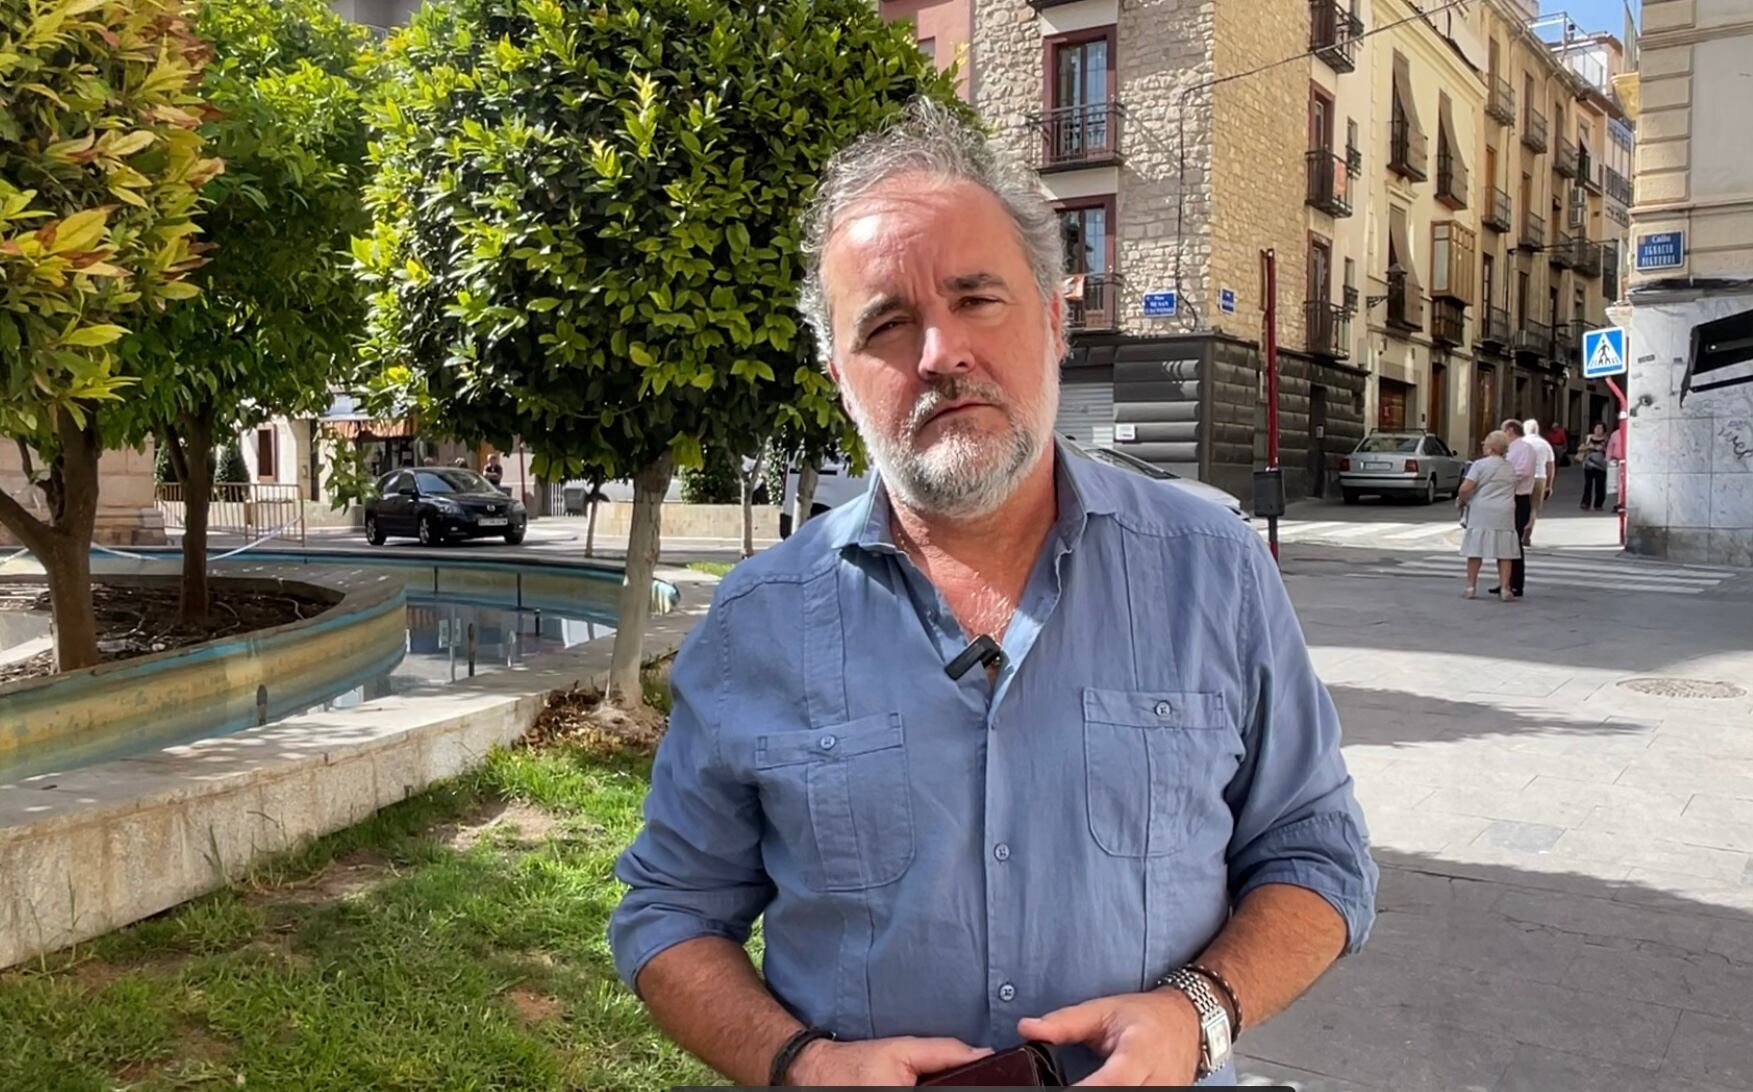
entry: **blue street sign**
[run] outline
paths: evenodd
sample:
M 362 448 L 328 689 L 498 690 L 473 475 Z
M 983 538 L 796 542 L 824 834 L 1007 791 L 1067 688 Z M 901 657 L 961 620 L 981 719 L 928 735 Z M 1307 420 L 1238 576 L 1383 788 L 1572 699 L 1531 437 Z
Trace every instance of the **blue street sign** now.
M 1622 374 L 1626 371 L 1626 335 L 1623 327 L 1607 327 L 1585 331 L 1583 343 L 1583 376 L 1588 379 L 1597 379 Z
M 1235 313 L 1237 308 L 1237 299 L 1235 291 L 1229 288 L 1222 288 L 1220 292 L 1220 311 L 1231 314 Z
M 1146 317 L 1171 317 L 1175 315 L 1177 310 L 1177 293 L 1173 290 L 1143 294 L 1143 312 Z
M 1636 268 L 1638 272 L 1680 268 L 1685 262 L 1685 234 L 1682 230 L 1641 235 L 1637 239 Z

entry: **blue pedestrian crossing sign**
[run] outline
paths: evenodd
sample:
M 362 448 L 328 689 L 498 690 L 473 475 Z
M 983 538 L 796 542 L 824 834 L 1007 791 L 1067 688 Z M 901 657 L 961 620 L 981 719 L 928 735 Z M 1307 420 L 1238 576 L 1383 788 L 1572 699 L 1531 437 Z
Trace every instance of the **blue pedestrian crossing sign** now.
M 1588 379 L 1597 379 L 1622 374 L 1626 371 L 1626 349 L 1625 330 L 1621 327 L 1605 327 L 1584 332 L 1583 348 L 1583 376 Z

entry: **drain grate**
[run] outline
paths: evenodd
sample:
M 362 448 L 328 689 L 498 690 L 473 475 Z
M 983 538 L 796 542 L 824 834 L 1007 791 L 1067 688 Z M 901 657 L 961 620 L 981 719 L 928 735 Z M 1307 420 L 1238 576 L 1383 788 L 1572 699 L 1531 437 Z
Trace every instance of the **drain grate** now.
M 1660 697 L 1690 699 L 1731 699 L 1747 696 L 1747 691 L 1743 688 L 1727 682 L 1673 677 L 1646 677 L 1621 681 L 1618 686 L 1639 693 Z

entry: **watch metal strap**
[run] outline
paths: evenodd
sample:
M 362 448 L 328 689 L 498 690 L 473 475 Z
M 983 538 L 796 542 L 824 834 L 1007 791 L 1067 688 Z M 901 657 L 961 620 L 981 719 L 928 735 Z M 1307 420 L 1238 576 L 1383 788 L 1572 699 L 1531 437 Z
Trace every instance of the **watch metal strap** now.
M 1169 986 L 1182 992 L 1193 1005 L 1200 1022 L 1201 1048 L 1197 1077 L 1202 1079 L 1219 1069 L 1228 1061 L 1231 1049 L 1229 1017 L 1205 978 L 1188 968 L 1183 967 L 1159 981 L 1158 986 Z

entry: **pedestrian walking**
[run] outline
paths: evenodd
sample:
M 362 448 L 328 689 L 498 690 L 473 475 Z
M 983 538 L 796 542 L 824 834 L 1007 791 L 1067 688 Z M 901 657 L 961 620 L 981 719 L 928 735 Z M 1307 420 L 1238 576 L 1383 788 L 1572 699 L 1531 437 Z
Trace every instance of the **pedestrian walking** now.
M 1470 465 L 1456 497 L 1456 504 L 1464 513 L 1465 529 L 1460 550 L 1467 563 L 1465 597 L 1477 598 L 1477 579 L 1484 560 L 1496 562 L 1499 582 L 1497 591 L 1503 601 L 1514 602 L 1512 568 L 1522 551 L 1516 520 L 1516 470 L 1506 458 L 1511 437 L 1499 429 L 1487 435 L 1481 443 L 1482 457 Z
M 1100 1085 L 1234 1085 L 1230 1040 L 1297 998 L 1341 953 L 1358 950 L 1372 921 L 1377 874 L 1341 750 L 1338 714 L 1315 672 L 1284 586 L 1258 535 L 1220 508 L 1076 454 L 1053 437 L 1066 328 L 1061 230 L 1036 181 L 943 106 L 926 103 L 837 155 L 824 172 L 805 227 L 803 308 L 823 361 L 872 457 L 873 486 L 732 571 L 673 665 L 673 712 L 655 760 L 644 828 L 616 866 L 628 889 L 609 926 L 615 964 L 665 1032 L 738 1084 L 913 1086 L 937 1070 L 985 1062 L 991 1069 L 943 1084 L 1009 1085 L 1043 1042 L 1057 1046 L 1065 1080 Z M 759 918 L 766 938 L 760 974 L 743 946 Z
M 1609 435 L 1606 447 L 1606 455 L 1610 466 L 1614 468 L 1613 480 L 1613 490 L 1615 497 L 1614 512 L 1622 512 L 1625 507 L 1625 445 L 1626 431 L 1623 424 L 1616 424 Z
M 1608 438 L 1604 424 L 1598 422 L 1593 425 L 1590 435 L 1583 440 L 1580 451 L 1584 482 L 1581 506 L 1583 510 L 1602 511 L 1605 499 L 1608 464 L 1607 450 Z
M 1517 555 L 1511 566 L 1510 581 L 1507 588 L 1502 584 L 1489 590 L 1489 594 L 1498 595 L 1508 592 L 1518 598 L 1523 595 L 1525 575 L 1525 534 L 1532 512 L 1532 495 L 1536 487 L 1535 463 L 1535 450 L 1523 437 L 1523 424 L 1519 421 L 1512 419 L 1503 422 L 1501 429 L 1509 439 L 1505 457 L 1514 470 L 1516 479 L 1514 497 L 1514 526 L 1518 542 Z
M 1522 533 L 1524 545 L 1532 545 L 1532 538 L 1545 502 L 1553 493 L 1558 462 L 1556 453 L 1551 443 L 1543 436 L 1537 419 L 1530 418 L 1522 422 L 1523 438 L 1533 451 L 1535 463 L 1534 471 L 1535 487 L 1530 491 L 1531 511 L 1525 528 Z
M 497 488 L 501 485 L 503 470 L 498 453 L 489 454 L 483 473 L 490 483 Z

